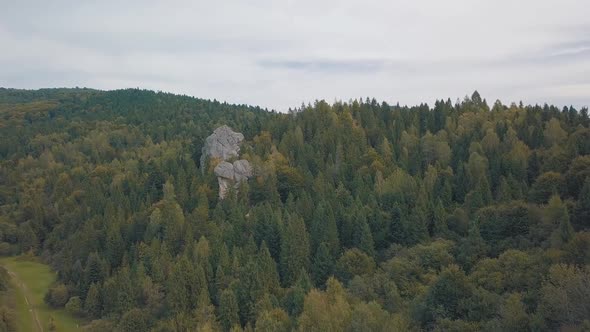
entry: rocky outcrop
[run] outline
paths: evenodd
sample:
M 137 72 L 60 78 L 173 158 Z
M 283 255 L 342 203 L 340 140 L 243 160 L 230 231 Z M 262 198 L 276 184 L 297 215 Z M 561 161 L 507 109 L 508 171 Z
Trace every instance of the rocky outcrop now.
M 226 197 L 228 191 L 232 185 L 237 189 L 237 188 L 243 181 L 247 181 L 248 178 L 252 176 L 252 168 L 247 160 L 238 160 L 233 163 L 234 164 L 224 161 L 217 165 L 214 170 L 215 175 L 218 177 L 219 189 L 219 197 L 222 199 Z
M 201 160 L 200 159 L 201 168 L 204 172 L 206 160 L 214 159 L 226 161 L 230 159 L 239 157 L 240 148 L 240 144 L 244 139 L 243 134 L 235 132 L 228 126 L 224 125 L 214 130 L 213 134 L 206 138 L 202 151 Z
M 252 168 L 250 164 L 247 160 L 238 160 L 233 163 L 234 171 L 234 179 L 238 182 L 247 180 L 248 178 L 252 176 Z
M 237 160 L 232 163 L 228 162 L 228 160 L 239 158 L 240 144 L 244 138 L 243 134 L 235 132 L 229 127 L 224 125 L 216 129 L 206 140 L 202 150 L 201 162 L 201 171 L 205 171 L 207 160 L 212 161 L 219 162 L 213 170 L 218 179 L 219 187 L 219 196 L 221 200 L 226 197 L 227 193 L 232 186 L 237 189 L 242 182 L 252 176 L 252 168 L 250 164 L 247 160 Z

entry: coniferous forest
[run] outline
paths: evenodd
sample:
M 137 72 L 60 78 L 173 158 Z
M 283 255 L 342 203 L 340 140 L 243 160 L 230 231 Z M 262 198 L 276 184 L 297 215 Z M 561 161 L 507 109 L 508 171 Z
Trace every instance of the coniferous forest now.
M 590 121 L 587 108 L 491 103 L 475 92 L 462 100 L 441 99 L 433 105 L 399 106 L 364 98 L 331 104 L 324 101 L 303 105 L 285 114 L 254 107 L 136 89 L 109 91 L 85 89 L 4 90 L 0 88 L 0 255 L 33 255 L 52 267 L 59 279 L 44 296 L 47 305 L 64 308 L 84 321 L 86 331 L 581 331 L 590 330 Z M 240 156 L 252 164 L 255 175 L 221 201 L 218 197 L 218 184 L 211 165 L 199 166 L 205 138 L 222 124 L 244 135 Z M 6 308 L 1 308 L 0 320 L 10 320 Z M 6 273 L 0 273 L 0 291 L 5 285 Z

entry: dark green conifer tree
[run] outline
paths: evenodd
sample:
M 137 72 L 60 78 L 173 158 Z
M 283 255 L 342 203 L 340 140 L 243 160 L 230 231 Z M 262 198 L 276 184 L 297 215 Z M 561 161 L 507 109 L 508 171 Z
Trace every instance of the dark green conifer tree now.
M 373 237 L 364 212 L 363 210 L 358 210 L 354 216 L 353 223 L 353 230 L 352 234 L 353 238 L 353 246 L 358 248 L 363 251 L 369 256 L 373 257 L 375 253 Z
M 312 262 L 312 273 L 314 284 L 318 287 L 322 288 L 329 277 L 333 274 L 334 268 L 334 257 L 331 255 L 330 250 L 325 242 L 322 242 L 318 248 Z
M 310 232 L 311 236 L 311 248 L 312 252 L 316 252 L 321 243 L 325 243 L 329 248 L 332 255 L 338 254 L 340 247 L 336 222 L 334 215 L 330 206 L 324 202 L 320 202 L 317 207 L 313 215 L 312 223 Z
M 309 265 L 310 251 L 309 237 L 302 218 L 297 216 L 287 216 L 287 220 L 282 234 L 281 247 L 280 264 L 281 278 L 284 286 L 291 286 L 295 281 L 297 276 L 301 269 L 307 269 Z
M 233 290 L 231 288 L 224 290 L 221 294 L 218 317 L 219 317 L 219 321 L 224 331 L 229 331 L 235 325 L 240 323 L 239 319 L 238 308 L 238 303 L 235 295 Z

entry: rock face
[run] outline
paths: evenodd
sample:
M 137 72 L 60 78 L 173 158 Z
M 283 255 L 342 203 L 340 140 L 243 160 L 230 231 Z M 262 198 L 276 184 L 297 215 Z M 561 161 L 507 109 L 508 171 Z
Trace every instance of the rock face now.
M 233 163 L 234 171 L 234 179 L 239 182 L 242 181 L 246 180 L 250 177 L 252 176 L 252 168 L 248 161 L 241 159 L 243 160 L 238 160 Z
M 219 188 L 219 197 L 222 199 L 226 197 L 228 191 L 232 185 L 237 189 L 240 183 L 247 180 L 248 178 L 252 176 L 252 168 L 247 160 L 236 160 L 233 164 L 226 161 L 221 162 L 215 167 L 214 172 L 218 178 Z
M 203 170 L 207 159 L 213 159 L 213 158 L 225 161 L 229 159 L 239 157 L 240 146 L 239 145 L 244 139 L 243 134 L 235 132 L 228 126 L 224 125 L 214 130 L 213 134 L 206 138 L 205 143 L 202 149 L 202 154 L 200 162 L 202 171 Z
M 237 160 L 231 163 L 227 160 L 239 158 L 240 144 L 244 138 L 243 134 L 235 132 L 229 127 L 224 125 L 218 128 L 207 138 L 203 147 L 201 159 L 201 168 L 204 173 L 207 160 L 220 160 L 221 162 L 214 168 L 214 172 L 218 179 L 219 187 L 219 198 L 224 200 L 230 187 L 238 188 L 241 182 L 245 181 L 252 176 L 252 168 L 247 160 Z

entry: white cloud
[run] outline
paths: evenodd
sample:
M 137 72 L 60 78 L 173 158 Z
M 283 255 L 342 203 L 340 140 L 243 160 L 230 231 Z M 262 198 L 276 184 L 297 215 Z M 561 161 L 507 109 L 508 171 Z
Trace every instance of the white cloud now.
M 368 96 L 394 103 L 409 104 L 433 102 L 435 98 L 460 98 L 476 89 L 490 101 L 497 99 L 508 102 L 573 104 L 579 106 L 590 105 L 590 79 L 584 74 L 590 72 L 590 39 L 586 36 L 590 26 L 586 5 L 583 0 L 541 1 L 476 0 L 422 1 L 335 1 L 300 1 L 240 0 L 217 2 L 191 1 L 104 1 L 98 2 L 26 1 L 4 4 L 0 16 L 0 43 L 4 46 L 0 56 L 0 86 L 26 88 L 58 86 L 85 86 L 106 89 L 138 87 L 175 92 L 284 110 L 317 99 L 347 99 Z

